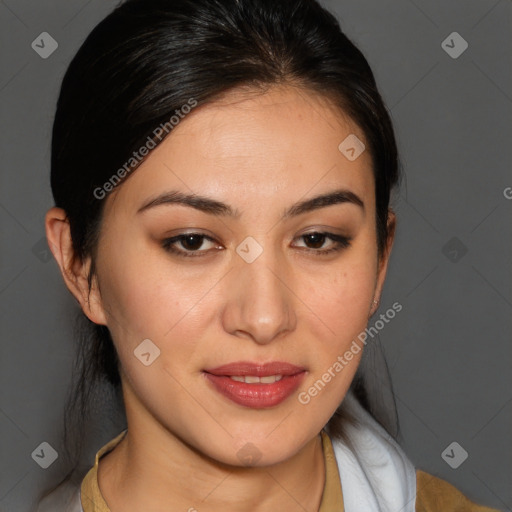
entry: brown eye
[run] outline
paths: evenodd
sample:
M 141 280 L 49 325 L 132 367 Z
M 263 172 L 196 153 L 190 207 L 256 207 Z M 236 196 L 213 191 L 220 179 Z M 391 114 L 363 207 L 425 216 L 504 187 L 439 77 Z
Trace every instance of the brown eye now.
M 309 244 L 309 247 L 317 249 L 322 247 L 325 242 L 326 236 L 324 233 L 310 233 L 312 234 L 303 235 L 303 237 L 307 244 Z
M 306 246 L 299 245 L 298 247 L 304 247 L 307 251 L 315 253 L 317 255 L 322 255 L 333 252 L 340 251 L 350 246 L 351 238 L 327 232 L 312 232 L 300 236 L 298 239 L 302 239 Z M 326 248 L 326 242 L 328 243 Z
M 185 257 L 203 256 L 215 247 L 219 247 L 212 238 L 206 235 L 198 233 L 183 233 L 171 238 L 165 239 L 162 243 L 162 247 L 167 251 Z M 208 246 L 205 249 L 204 245 Z
M 205 237 L 200 235 L 194 234 L 190 234 L 192 235 L 187 235 L 182 238 L 180 242 L 185 249 L 190 250 L 198 250 L 203 244 L 204 238 Z

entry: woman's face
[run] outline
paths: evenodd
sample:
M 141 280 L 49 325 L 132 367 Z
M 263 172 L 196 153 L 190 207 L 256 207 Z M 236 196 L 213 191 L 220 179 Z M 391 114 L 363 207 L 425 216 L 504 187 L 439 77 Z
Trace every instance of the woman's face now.
M 305 90 L 277 87 L 261 95 L 232 93 L 219 102 L 192 110 L 131 176 L 107 197 L 96 262 L 101 308 L 92 319 L 109 327 L 120 359 L 129 429 L 135 421 L 143 429 L 156 423 L 185 444 L 216 460 L 232 465 L 269 465 L 289 458 L 320 432 L 343 399 L 360 361 L 361 350 L 340 368 L 336 363 L 366 326 L 374 297 L 378 299 L 387 261 L 377 259 L 375 196 L 370 154 L 353 145 L 354 135 L 364 143 L 363 131 L 327 101 Z

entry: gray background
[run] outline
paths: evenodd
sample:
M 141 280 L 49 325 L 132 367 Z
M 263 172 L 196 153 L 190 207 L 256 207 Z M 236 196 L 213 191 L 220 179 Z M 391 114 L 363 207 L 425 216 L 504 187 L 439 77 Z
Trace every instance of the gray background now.
M 512 200 L 505 197 L 512 186 L 512 75 L 511 48 L 512 2 L 508 0 L 395 0 L 327 0 L 323 3 L 338 14 L 344 31 L 359 46 L 368 59 L 393 118 L 407 178 L 395 203 L 399 225 L 380 313 L 397 300 L 405 307 L 380 333 L 393 378 L 402 432 L 402 445 L 416 466 L 447 480 L 473 499 L 506 511 L 512 508 L 512 459 L 511 312 Z M 116 2 L 95 0 L 0 0 L 1 75 L 0 80 L 1 159 L 0 208 L 1 243 L 0 272 L 0 511 L 21 512 L 32 510 L 40 492 L 67 473 L 61 457 L 45 471 L 36 464 L 30 454 L 45 440 L 58 451 L 61 444 L 62 409 L 74 355 L 71 320 L 76 308 L 42 239 L 44 212 L 53 205 L 49 185 L 50 137 L 56 99 L 65 68 L 90 30 L 115 6 Z M 92 465 L 95 451 L 118 432 L 118 425 L 106 418 L 92 429 L 87 466 Z M 42 59 L 30 45 L 44 31 L 52 35 L 60 46 L 48 59 Z M 469 453 L 468 460 L 453 470 L 440 455 L 455 440 Z M 454 60 L 440 44 L 455 30 L 468 42 L 468 49 Z

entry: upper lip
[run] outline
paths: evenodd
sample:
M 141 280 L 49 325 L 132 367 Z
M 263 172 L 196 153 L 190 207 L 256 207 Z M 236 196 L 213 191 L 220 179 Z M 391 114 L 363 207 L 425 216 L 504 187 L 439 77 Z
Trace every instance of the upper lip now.
M 279 375 L 288 376 L 303 372 L 306 369 L 286 362 L 275 361 L 266 363 L 257 363 L 240 361 L 242 362 L 233 362 L 213 368 L 204 370 L 206 372 L 214 375 L 223 376 L 255 376 L 262 377 L 274 375 Z

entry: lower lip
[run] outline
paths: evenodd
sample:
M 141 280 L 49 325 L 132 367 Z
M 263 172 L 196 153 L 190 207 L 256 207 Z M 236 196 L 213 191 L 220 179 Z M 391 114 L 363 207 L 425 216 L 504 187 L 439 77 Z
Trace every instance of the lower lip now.
M 288 398 L 298 387 L 305 376 L 305 371 L 289 376 L 283 376 L 282 379 L 273 383 L 264 384 L 258 383 L 252 384 L 236 381 L 226 376 L 219 376 L 204 372 L 205 377 L 209 380 L 217 391 L 232 401 L 243 406 L 256 409 L 266 408 L 276 406 Z

